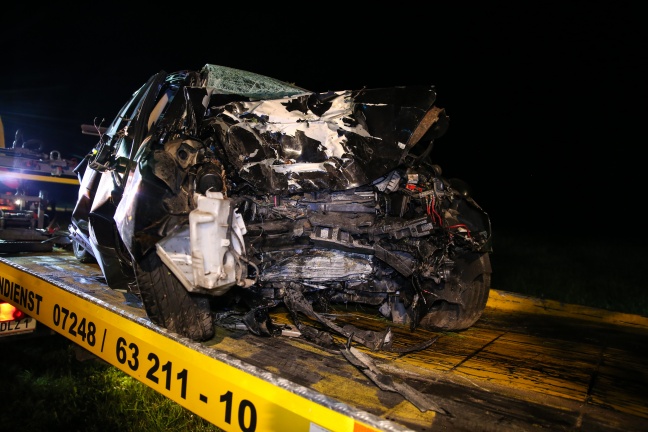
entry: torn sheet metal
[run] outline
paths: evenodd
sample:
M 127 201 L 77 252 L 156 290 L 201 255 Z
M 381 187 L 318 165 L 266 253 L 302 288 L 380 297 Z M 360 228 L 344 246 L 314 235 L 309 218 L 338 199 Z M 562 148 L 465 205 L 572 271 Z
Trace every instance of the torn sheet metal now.
M 382 390 L 395 392 L 400 394 L 418 408 L 422 412 L 431 410 L 443 414 L 450 414 L 447 410 L 443 408 L 431 399 L 431 396 L 422 393 L 400 380 L 396 380 L 391 376 L 380 371 L 374 362 L 370 357 L 354 347 L 348 345 L 339 351 L 346 359 L 360 370 L 378 386 Z
M 432 87 L 403 87 L 388 90 L 368 90 L 331 92 L 320 94 L 310 92 L 280 99 L 230 103 L 212 110 L 215 119 L 209 124 L 227 137 L 225 152 L 242 177 L 260 191 L 276 194 L 327 189 L 344 190 L 367 184 L 397 166 L 417 125 L 433 104 L 436 94 Z M 444 115 L 437 117 L 437 135 L 444 133 L 446 119 Z

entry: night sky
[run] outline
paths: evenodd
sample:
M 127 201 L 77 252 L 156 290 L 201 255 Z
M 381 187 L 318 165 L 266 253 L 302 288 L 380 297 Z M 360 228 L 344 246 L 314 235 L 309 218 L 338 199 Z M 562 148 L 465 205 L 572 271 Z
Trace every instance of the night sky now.
M 108 124 L 130 95 L 155 72 L 200 68 L 208 62 L 274 77 L 314 91 L 339 90 L 421 84 L 435 84 L 438 93 L 437 102 L 451 118 L 448 133 L 436 141 L 431 158 L 442 167 L 447 177 L 459 177 L 472 184 L 475 198 L 491 216 L 494 229 L 512 227 L 533 230 L 545 226 L 625 232 L 638 221 L 646 183 L 643 178 L 648 119 L 646 14 L 640 11 L 640 2 L 584 2 L 543 3 L 536 9 L 527 2 L 505 7 L 486 2 L 481 6 L 383 6 L 352 12 L 325 2 L 279 12 L 269 3 L 262 7 L 240 7 L 187 3 L 137 12 L 131 7 L 32 6 L 0 15 L 0 113 L 5 129 L 6 146 L 11 146 L 16 129 L 21 129 L 26 139 L 42 139 L 46 150 L 58 150 L 66 157 L 82 157 L 94 144 L 97 138 L 81 134 L 81 124 L 104 118 Z M 193 12 L 175 12 L 181 5 Z

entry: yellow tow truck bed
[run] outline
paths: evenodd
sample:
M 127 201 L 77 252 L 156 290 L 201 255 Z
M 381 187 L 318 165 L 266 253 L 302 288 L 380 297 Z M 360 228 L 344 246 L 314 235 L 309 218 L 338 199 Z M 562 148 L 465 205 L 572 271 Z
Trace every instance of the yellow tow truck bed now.
M 436 333 L 391 324 L 396 348 L 435 340 L 427 349 L 405 354 L 348 347 L 345 340 L 336 339 L 337 347 L 328 349 L 306 342 L 295 329 L 287 312 L 280 308 L 272 311 L 272 321 L 286 326 L 281 337 L 260 337 L 240 328 L 218 327 L 215 338 L 198 344 L 151 324 L 135 295 L 109 289 L 98 266 L 78 263 L 71 253 L 58 250 L 47 254 L 27 253 L 0 257 L 0 297 L 80 346 L 225 430 L 361 431 L 514 430 L 572 430 L 621 431 L 644 430 L 648 416 L 648 376 L 645 362 L 648 318 L 544 301 L 493 289 L 485 313 L 476 325 L 462 332 Z M 369 330 L 382 330 L 386 323 L 370 311 L 351 308 L 335 313 L 335 322 Z M 345 349 L 368 361 L 360 367 L 353 364 L 344 354 Z M 410 390 L 408 399 L 393 388 Z M 383 390 L 376 380 L 389 384 Z

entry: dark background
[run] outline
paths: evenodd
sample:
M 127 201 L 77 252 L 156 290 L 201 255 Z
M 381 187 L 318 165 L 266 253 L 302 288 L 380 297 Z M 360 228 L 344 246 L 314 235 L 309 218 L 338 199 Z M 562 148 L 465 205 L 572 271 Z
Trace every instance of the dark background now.
M 108 124 L 130 95 L 153 74 L 161 70 L 199 69 L 208 62 L 266 75 L 316 91 L 339 90 L 417 84 L 434 84 L 438 92 L 437 105 L 445 108 L 450 118 L 450 130 L 435 143 L 432 159 L 442 166 L 447 177 L 459 177 L 472 184 L 475 198 L 491 216 L 494 230 L 502 227 L 529 230 L 558 227 L 581 232 L 617 232 L 622 235 L 637 235 L 642 229 L 644 147 L 648 142 L 646 131 L 646 72 L 647 54 L 646 21 L 639 2 L 577 2 L 499 5 L 491 2 L 457 6 L 402 4 L 341 6 L 331 3 L 307 3 L 282 11 L 272 4 L 175 3 L 164 7 L 161 3 L 139 10 L 131 4 L 77 7 L 62 4 L 13 8 L 0 16 L 0 115 L 4 124 L 6 146 L 11 147 L 16 129 L 22 129 L 25 139 L 41 139 L 47 150 L 59 150 L 64 157 L 82 157 L 96 143 L 96 137 L 81 134 L 80 125 L 104 118 Z

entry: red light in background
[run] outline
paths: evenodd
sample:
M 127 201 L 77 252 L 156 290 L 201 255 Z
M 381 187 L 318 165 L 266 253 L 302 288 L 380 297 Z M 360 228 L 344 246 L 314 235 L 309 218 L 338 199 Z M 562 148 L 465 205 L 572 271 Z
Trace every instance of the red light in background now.
M 2 322 L 22 319 L 26 314 L 9 303 L 4 302 L 0 302 L 0 322 Z

